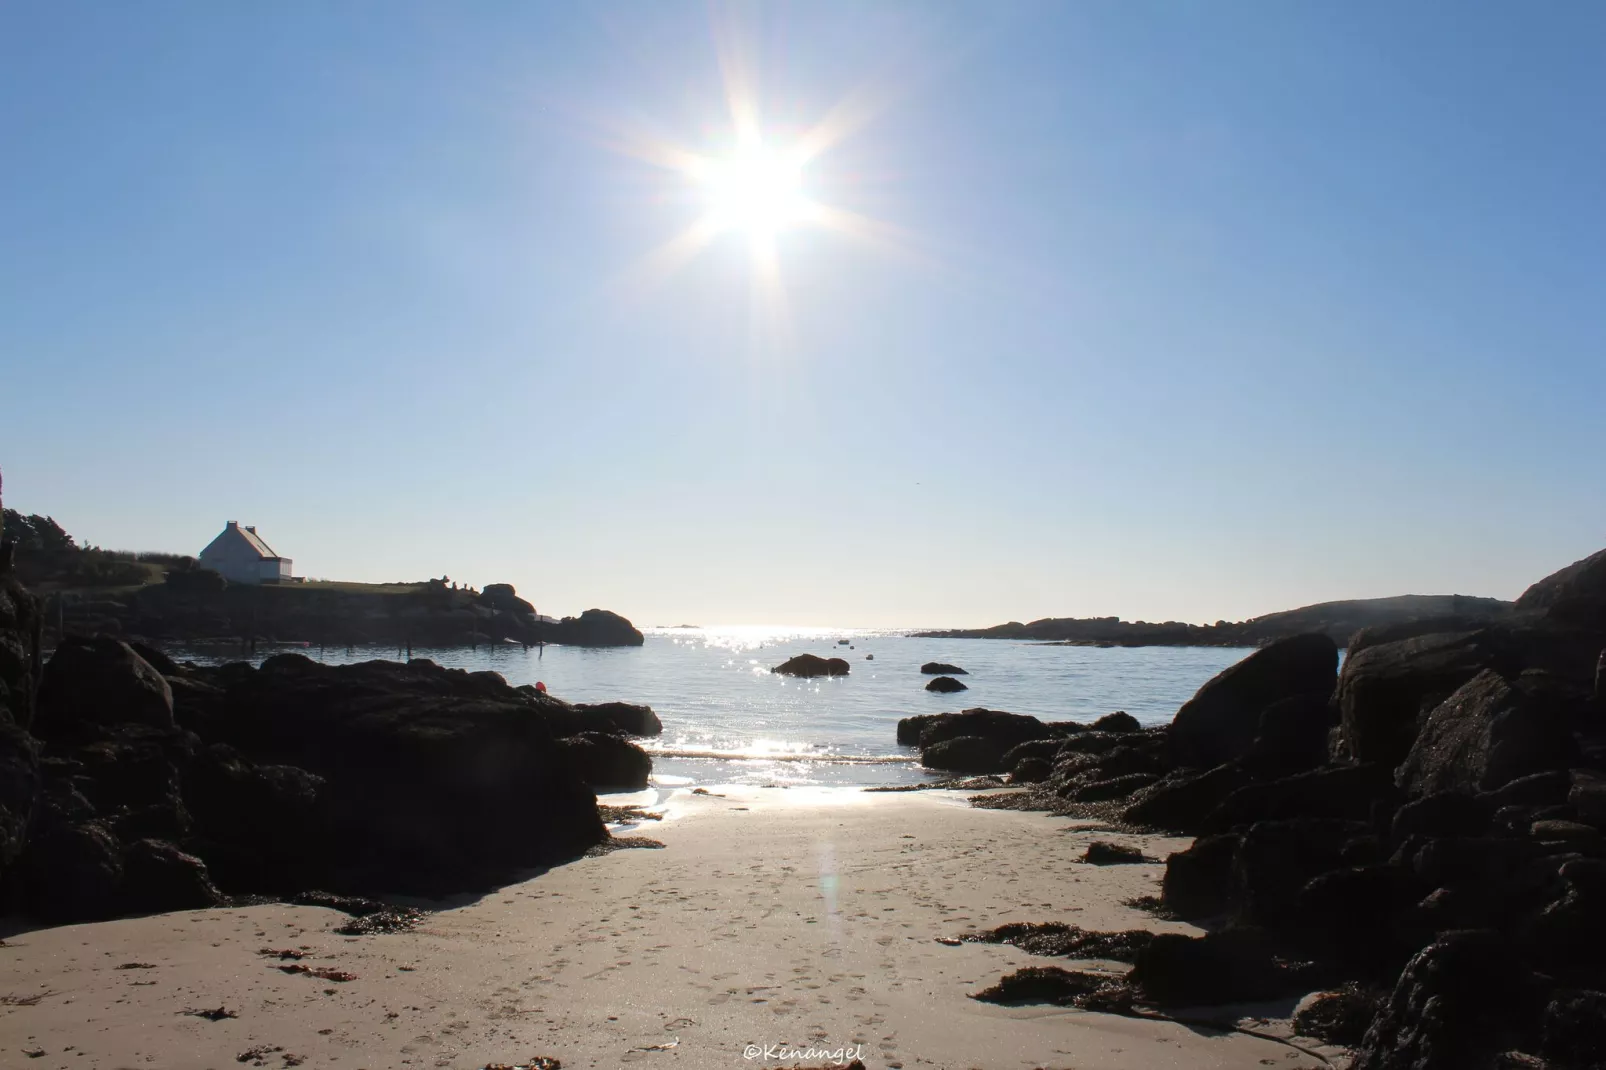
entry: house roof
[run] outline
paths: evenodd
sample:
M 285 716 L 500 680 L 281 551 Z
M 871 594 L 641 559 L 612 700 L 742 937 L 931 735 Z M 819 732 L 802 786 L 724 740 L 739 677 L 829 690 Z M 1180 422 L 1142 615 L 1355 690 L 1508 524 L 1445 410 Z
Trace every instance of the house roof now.
M 240 525 L 234 521 L 229 521 L 222 532 L 202 551 L 203 556 L 216 547 L 224 546 L 231 535 L 240 540 L 262 560 L 282 560 L 253 528 Z

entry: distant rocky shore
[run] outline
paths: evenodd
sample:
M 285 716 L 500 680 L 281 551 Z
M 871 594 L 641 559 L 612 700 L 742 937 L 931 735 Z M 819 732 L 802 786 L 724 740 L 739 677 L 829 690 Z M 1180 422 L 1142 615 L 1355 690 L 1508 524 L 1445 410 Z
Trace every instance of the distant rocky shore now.
M 1323 633 L 1341 645 L 1361 629 L 1414 624 L 1432 620 L 1439 631 L 1465 630 L 1503 619 L 1513 611 L 1513 604 L 1496 599 L 1456 595 L 1440 596 L 1409 595 L 1386 598 L 1328 602 L 1238 622 L 1219 621 L 1210 626 L 1175 622 L 1127 622 L 1115 617 L 1093 618 L 1045 618 L 1028 623 L 1014 622 L 981 629 L 957 629 L 914 633 L 921 638 L 989 638 L 1023 640 L 1079 646 L 1191 646 L 1252 647 L 1299 634 Z
M 1121 959 L 1133 967 L 1124 979 L 1049 966 L 1018 970 L 981 997 L 1057 1003 L 1128 1014 L 1135 1003 L 1166 1007 L 1245 1002 L 1324 991 L 1303 1003 L 1294 1022 L 1302 1033 L 1356 1048 L 1355 1070 L 1447 1070 L 1466 1067 L 1599 1068 L 1606 1060 L 1606 550 L 1536 583 L 1501 618 L 1476 626 L 1433 620 L 1368 629 L 1353 637 L 1340 673 L 1335 639 L 1316 632 L 1276 640 L 1207 682 L 1168 725 L 1145 729 L 1122 713 L 1085 726 L 981 709 L 908 718 L 898 724 L 898 741 L 920 747 L 925 766 L 961 773 L 1006 773 L 1023 791 L 976 797 L 977 805 L 1045 810 L 1101 820 L 1116 827 L 1197 836 L 1191 847 L 1169 857 L 1156 910 L 1203 925 L 1205 936 L 1090 933 L 1055 922 L 999 936 L 1049 955 Z

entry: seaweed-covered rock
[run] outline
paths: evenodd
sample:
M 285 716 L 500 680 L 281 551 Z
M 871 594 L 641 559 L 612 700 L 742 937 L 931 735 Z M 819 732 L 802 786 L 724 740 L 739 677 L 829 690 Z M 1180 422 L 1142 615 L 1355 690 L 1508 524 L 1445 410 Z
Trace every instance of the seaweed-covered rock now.
M 945 740 L 963 736 L 978 736 L 993 740 L 1003 751 L 1023 742 L 1051 737 L 1055 733 L 1036 717 L 973 707 L 962 712 L 932 715 L 925 719 L 909 718 L 919 724 L 918 744 L 924 748 Z M 900 721 L 900 743 L 903 738 Z
M 952 664 L 937 662 L 928 662 L 921 666 L 920 673 L 927 675 L 955 676 L 968 674 L 967 670 Z
M 1227 763 L 1203 773 L 1180 772 L 1172 774 L 1137 796 L 1123 814 L 1123 820 L 1130 824 L 1186 834 L 1199 833 L 1210 815 L 1233 793 L 1252 782 L 1251 774 L 1237 763 Z
M 116 913 L 152 913 L 217 906 L 225 899 L 213 884 L 205 865 L 199 858 L 181 851 L 172 843 L 151 839 L 142 839 L 131 844 L 122 856 L 123 876 Z
M 646 787 L 652 766 L 651 759 L 642 749 L 623 737 L 603 732 L 585 732 L 559 741 L 565 756 L 586 784 L 596 791 L 640 790 Z
M 1272 944 L 1263 931 L 1239 927 L 1195 937 L 1172 933 L 1158 934 L 1138 955 L 1129 979 L 1153 1002 L 1162 1006 L 1185 1006 L 1219 1004 L 1274 998 L 1287 993 L 1300 982 L 1296 973 L 1282 967 L 1274 957 Z
M 1296 1006 L 1292 1021 L 1296 1034 L 1317 1039 L 1326 1043 L 1346 1047 L 1353 1047 L 1361 1043 L 1367 1030 L 1381 1006 L 1385 994 L 1352 984 L 1334 990 L 1311 993 Z
M 1099 732 L 1118 733 L 1134 733 L 1142 730 L 1142 726 L 1135 717 L 1123 711 L 1118 711 L 1099 717 L 1089 726 L 1091 730 Z
M 954 678 L 945 676 L 939 676 L 928 682 L 925 686 L 926 691 L 941 693 L 954 693 L 967 690 L 967 685 Z

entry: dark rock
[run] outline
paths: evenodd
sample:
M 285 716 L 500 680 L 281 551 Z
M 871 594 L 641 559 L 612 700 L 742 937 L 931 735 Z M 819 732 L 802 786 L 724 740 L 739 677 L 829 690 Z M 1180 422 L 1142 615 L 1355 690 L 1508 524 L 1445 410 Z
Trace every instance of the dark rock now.
M 1044 1003 L 1112 1013 L 1127 1013 L 1132 1005 L 1132 993 L 1125 984 L 1107 975 L 1047 966 L 1023 968 L 1003 977 L 999 983 L 972 995 L 978 1001 L 1003 1004 L 1030 1003 Z
M 577 713 L 597 721 L 606 726 L 635 736 L 646 737 L 661 735 L 663 725 L 650 706 L 618 702 L 593 704 L 576 704 L 572 707 Z
M 1396 811 L 1391 828 L 1392 839 L 1398 843 L 1413 835 L 1436 837 L 1455 836 L 1481 836 L 1489 829 L 1493 812 L 1488 799 L 1455 792 L 1439 792 L 1405 804 Z
M 1296 1034 L 1317 1039 L 1329 1044 L 1351 1048 L 1361 1043 L 1366 1031 L 1382 1006 L 1386 994 L 1351 984 L 1336 990 L 1314 993 L 1302 1000 L 1295 1010 L 1292 1021 Z
M 1237 917 L 1244 922 L 1280 929 L 1297 925 L 1305 918 L 1301 900 L 1305 885 L 1318 876 L 1341 866 L 1344 845 L 1363 827 L 1355 823 L 1328 819 L 1305 818 L 1288 820 L 1258 822 L 1245 830 L 1233 860 L 1230 899 Z
M 1512 965 L 1517 951 L 1492 930 L 1447 933 L 1416 955 L 1404 969 L 1393 991 L 1367 1031 L 1352 1063 L 1352 1070 L 1452 1070 L 1483 1065 L 1495 1054 L 1524 1046 L 1518 1024 L 1532 1013 L 1533 993 L 1525 973 Z
M 33 810 L 41 788 L 37 744 L 25 731 L 14 725 L 0 720 L 0 882 L 22 852 Z
M 979 708 L 972 708 L 956 714 L 941 714 L 932 716 L 921 723 L 918 742 L 921 747 L 929 747 L 941 741 L 962 736 L 982 736 L 999 744 L 1001 753 L 1022 742 L 1045 738 L 1051 735 L 1051 729 L 1035 717 Z M 900 742 L 902 737 L 900 721 Z
M 1250 782 L 1250 774 L 1237 764 L 1224 764 L 1202 774 L 1188 773 L 1174 774 L 1145 791 L 1122 815 L 1124 821 L 1132 825 L 1188 834 L 1199 832 L 1210 814 L 1230 795 Z
M 1102 754 L 1129 744 L 1125 734 L 1090 730 L 1060 740 L 1059 755 L 1063 756 L 1073 754 Z
M 1324 959 L 1346 963 L 1351 970 L 1378 976 L 1398 970 L 1406 958 L 1421 946 L 1397 931 L 1396 921 L 1418 903 L 1427 890 L 1422 881 L 1408 869 L 1384 863 L 1331 869 L 1312 878 L 1299 893 L 1298 907 L 1308 946 L 1321 947 Z
M 1552 819 L 1535 821 L 1530 826 L 1529 833 L 1534 839 L 1544 842 L 1566 843 L 1582 847 L 1598 845 L 1602 839 L 1601 832 L 1593 826 L 1573 821 Z
M 1129 978 L 1152 1002 L 1162 1006 L 1195 1006 L 1271 999 L 1286 993 L 1299 982 L 1297 973 L 1280 967 L 1264 932 L 1252 929 L 1229 929 L 1197 937 L 1168 933 L 1159 933 L 1139 955 Z
M 119 889 L 122 879 L 121 850 L 114 836 L 102 822 L 90 821 L 75 823 L 52 821 L 32 833 L 18 863 L 20 904 L 24 912 L 44 921 L 59 923 L 101 919 L 115 915 L 119 902 Z
M 600 732 L 585 732 L 559 741 L 565 757 L 587 785 L 598 791 L 640 790 L 646 787 L 652 766 L 651 757 L 638 746 L 621 736 Z
M 512 584 L 502 583 L 494 583 L 483 586 L 478 599 L 479 603 L 498 611 L 525 615 L 533 617 L 536 611 L 531 603 L 516 596 L 516 589 Z
M 1178 763 L 1206 769 L 1247 753 L 1259 731 L 1262 713 L 1271 704 L 1294 696 L 1331 691 L 1336 677 L 1338 648 L 1327 635 L 1313 634 L 1292 637 L 1269 644 L 1212 678 L 1178 712 L 1172 724 L 1171 736 Z
M 1540 612 L 1550 620 L 1568 626 L 1606 632 L 1606 549 L 1570 565 L 1533 584 L 1518 599 L 1515 606 L 1520 610 Z
M 1096 802 L 1127 798 L 1135 792 L 1158 781 L 1159 775 L 1151 773 L 1134 773 L 1079 785 L 1071 784 L 1061 789 L 1061 793 L 1079 802 Z
M 325 780 L 294 766 L 252 764 L 227 745 L 216 744 L 198 753 L 182 772 L 182 789 L 185 805 L 194 822 L 194 838 L 188 846 L 206 861 L 213 880 L 232 893 L 285 894 L 312 881 L 323 882 L 333 864 L 330 852 L 341 847 L 309 833 L 321 827 L 327 819 L 317 803 Z
M 1342 757 L 1359 762 L 1377 762 L 1392 768 L 1404 760 L 1416 738 L 1419 714 L 1434 707 L 1487 667 L 1515 667 L 1490 630 L 1477 632 L 1427 635 L 1368 647 L 1346 658 L 1334 696 L 1340 714 Z
M 643 646 L 645 636 L 625 618 L 608 610 L 588 609 L 577 618 L 567 617 L 556 623 L 541 622 L 536 629 L 536 636 L 543 642 L 591 647 Z
M 1571 774 L 1567 799 L 1580 820 L 1598 827 L 1606 827 L 1606 778 L 1595 772 L 1578 769 Z
M 183 671 L 179 665 L 159 649 L 137 640 L 128 640 L 128 646 L 138 655 L 165 677 L 177 675 Z
M 773 668 L 771 673 L 809 678 L 848 675 L 851 667 L 846 660 L 839 658 L 824 659 L 812 654 L 800 654 Z
M 1093 841 L 1088 845 L 1082 859 L 1084 863 L 1101 866 L 1125 864 L 1140 864 L 1152 861 L 1144 856 L 1140 849 L 1104 841 Z
M 39 688 L 32 733 L 46 740 L 71 734 L 84 726 L 130 723 L 168 729 L 175 728 L 172 691 L 163 676 L 126 644 L 114 638 L 67 636 L 60 642 L 45 668 Z
M 181 851 L 172 843 L 151 839 L 143 839 L 133 843 L 125 850 L 122 860 L 123 876 L 117 913 L 153 913 L 218 906 L 225 899 L 212 883 L 204 863 L 199 859 Z
M 1052 923 L 1008 923 L 997 928 L 961 937 L 965 942 L 1006 943 L 1035 955 L 1107 960 L 1131 963 L 1155 935 L 1147 930 L 1130 930 L 1114 932 L 1088 931 L 1076 926 Z
M 967 675 L 967 671 L 955 665 L 938 662 L 928 662 L 921 666 L 920 672 L 927 675 L 944 675 L 948 676 Z
M 1205 831 L 1224 831 L 1239 825 L 1262 821 L 1292 819 L 1302 817 L 1362 821 L 1370 819 L 1374 805 L 1381 802 L 1391 814 L 1399 802 L 1389 769 L 1373 765 L 1318 769 L 1265 783 L 1247 785 L 1230 794 L 1202 824 Z
M 1161 900 L 1164 907 L 1179 917 L 1187 919 L 1204 919 L 1225 913 L 1230 905 L 1233 861 L 1242 839 L 1237 833 L 1198 838 L 1188 849 L 1173 854 L 1167 859 Z
M 1558 991 L 1544 1011 L 1540 1052 L 1556 1070 L 1595 1070 L 1606 1065 L 1606 992 L 1574 989 Z
M 1250 755 L 1258 765 L 1284 773 L 1292 773 L 1320 766 L 1327 760 L 1329 732 L 1337 723 L 1336 710 L 1331 703 L 1330 691 L 1294 696 L 1269 704 L 1262 712 L 1257 734 L 1251 746 Z
M 1507 806 L 1556 805 L 1568 802 L 1570 789 L 1573 785 L 1573 777 L 1565 770 L 1554 770 L 1546 772 L 1537 773 L 1512 780 L 1494 791 L 1481 795 L 1496 810 Z
M 1049 779 L 1054 767 L 1046 760 L 1041 758 L 1025 757 L 1016 762 L 1010 767 L 1008 761 L 1007 753 L 1000 762 L 1011 769 L 1010 776 L 1010 783 L 1039 783 Z
M 933 679 L 925 686 L 925 690 L 933 692 L 946 693 L 953 693 L 968 690 L 967 685 L 953 678 L 944 676 Z
M 1004 755 L 1004 764 L 1013 770 L 1021 760 L 1029 758 L 1042 760 L 1051 766 L 1059 751 L 1062 741 L 1056 738 L 1031 740 L 1012 746 Z
M 1577 752 L 1564 716 L 1536 700 L 1521 680 L 1514 687 L 1493 670 L 1484 670 L 1432 710 L 1395 777 L 1401 788 L 1414 795 L 1440 791 L 1492 791 L 1520 777 L 1568 766 Z
M 1003 748 L 995 739 L 979 736 L 960 736 L 943 740 L 922 748 L 920 764 L 931 769 L 970 774 L 1004 773 Z
M 1098 718 L 1089 726 L 1093 731 L 1111 733 L 1132 733 L 1142 731 L 1142 726 L 1137 719 L 1124 711 L 1117 711 Z

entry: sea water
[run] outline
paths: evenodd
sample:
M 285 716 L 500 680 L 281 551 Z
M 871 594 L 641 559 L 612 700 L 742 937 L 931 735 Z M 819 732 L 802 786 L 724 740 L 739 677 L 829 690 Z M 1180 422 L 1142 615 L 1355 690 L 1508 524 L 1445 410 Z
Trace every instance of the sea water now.
M 892 631 L 747 627 L 650 629 L 642 647 L 593 649 L 552 645 L 527 649 L 515 644 L 411 651 L 447 667 L 497 671 L 513 685 L 543 682 L 551 694 L 575 702 L 623 701 L 651 705 L 665 726 L 661 738 L 642 742 L 654 755 L 654 780 L 663 787 L 718 783 L 891 785 L 916 783 L 936 776 L 918 766 L 918 752 L 896 744 L 896 723 L 901 717 L 979 707 L 1082 722 L 1122 709 L 1146 725 L 1166 723 L 1203 682 L 1250 652 L 1241 648 L 1117 648 L 1066 647 L 1008 640 L 923 639 Z M 771 668 L 802 652 L 846 659 L 849 676 L 801 680 L 771 673 Z M 381 658 L 401 661 L 405 655 L 394 647 L 317 648 L 260 649 L 255 659 L 291 649 L 332 664 Z M 962 666 L 969 690 L 952 694 L 927 693 L 920 666 L 933 660 Z M 169 651 L 176 657 L 211 664 L 238 658 L 229 651 L 188 648 Z

